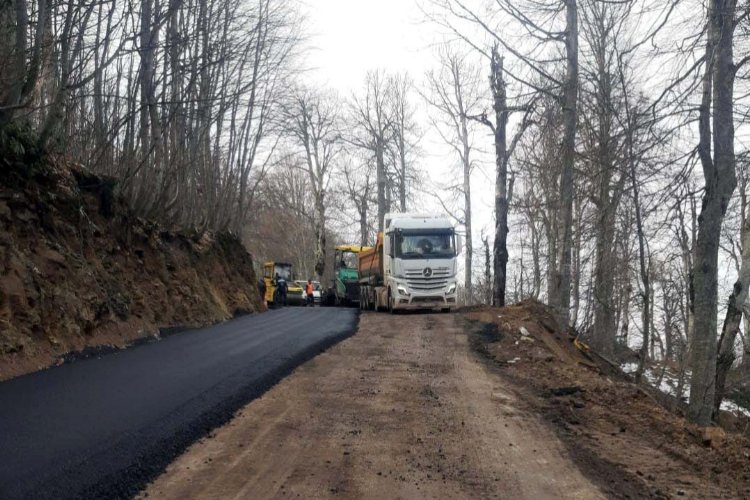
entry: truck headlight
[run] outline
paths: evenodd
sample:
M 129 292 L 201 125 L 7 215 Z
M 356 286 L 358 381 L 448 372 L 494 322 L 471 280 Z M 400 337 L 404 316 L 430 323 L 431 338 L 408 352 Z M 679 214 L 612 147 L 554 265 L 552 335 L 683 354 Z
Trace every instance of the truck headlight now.
M 410 294 L 406 289 L 404 286 L 399 285 L 397 288 L 397 290 L 400 295 L 409 296 Z
M 448 287 L 446 292 L 447 294 L 451 294 L 455 293 L 456 289 L 456 283 L 451 283 Z

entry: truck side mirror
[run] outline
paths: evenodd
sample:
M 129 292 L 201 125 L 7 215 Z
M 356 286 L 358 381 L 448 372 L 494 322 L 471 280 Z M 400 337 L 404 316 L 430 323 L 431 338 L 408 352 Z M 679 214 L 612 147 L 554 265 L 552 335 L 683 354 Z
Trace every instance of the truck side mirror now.
M 455 235 L 456 241 L 456 255 L 460 255 L 462 252 L 462 239 L 461 235 L 457 234 Z

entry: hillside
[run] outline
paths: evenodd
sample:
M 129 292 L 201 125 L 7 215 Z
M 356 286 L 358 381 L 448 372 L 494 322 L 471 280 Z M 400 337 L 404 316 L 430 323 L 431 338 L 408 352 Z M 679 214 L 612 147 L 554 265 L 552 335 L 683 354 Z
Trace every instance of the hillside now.
M 720 419 L 721 427 L 698 427 L 686 421 L 683 406 L 651 386 L 634 384 L 628 375 L 599 356 L 568 331 L 561 329 L 547 306 L 532 300 L 503 308 L 476 307 L 465 314 L 473 348 L 521 394 L 525 403 L 553 427 L 578 466 L 594 479 L 609 496 L 616 498 L 672 498 L 679 495 L 694 498 L 747 498 L 750 493 L 750 476 L 747 472 L 750 444 L 747 434 L 749 419 L 723 412 Z
M 119 196 L 114 180 L 95 176 L 79 166 L 57 159 L 45 159 L 19 146 L 0 157 L 0 380 L 61 363 L 65 355 L 93 348 L 123 347 L 134 340 L 155 336 L 167 329 L 201 326 L 230 318 L 238 313 L 255 312 L 261 309 L 251 256 L 236 237 L 226 234 L 185 234 L 166 230 L 151 222 L 134 216 Z

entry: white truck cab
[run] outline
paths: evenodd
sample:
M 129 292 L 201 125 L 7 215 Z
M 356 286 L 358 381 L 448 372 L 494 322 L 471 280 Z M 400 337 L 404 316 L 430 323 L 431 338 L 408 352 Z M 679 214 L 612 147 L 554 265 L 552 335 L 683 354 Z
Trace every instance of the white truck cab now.
M 454 309 L 457 305 L 457 257 L 461 250 L 461 240 L 449 218 L 427 214 L 407 213 L 390 213 L 385 215 L 383 245 L 383 280 L 388 308 L 393 310 L 406 309 Z

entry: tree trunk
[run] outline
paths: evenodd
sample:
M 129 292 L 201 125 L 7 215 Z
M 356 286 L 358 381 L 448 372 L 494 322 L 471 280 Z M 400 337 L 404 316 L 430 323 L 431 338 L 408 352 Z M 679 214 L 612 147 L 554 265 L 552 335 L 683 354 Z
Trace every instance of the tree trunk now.
M 531 244 L 533 271 L 533 288 L 532 297 L 538 299 L 539 295 L 541 292 L 541 280 L 540 245 L 541 245 L 540 238 L 538 234 L 539 231 L 534 220 L 530 218 L 531 237 L 532 239 Z
M 360 215 L 360 242 L 361 246 L 366 246 L 368 243 L 368 232 L 367 228 L 368 224 L 367 219 L 367 210 L 365 206 L 362 211 Z
M 750 384 L 750 335 L 746 333 L 742 340 L 742 358 L 738 370 L 740 374 L 741 382 L 746 389 Z M 750 319 L 746 314 L 743 319 L 744 325 L 744 332 L 750 332 Z
M 636 178 L 635 165 L 635 159 L 631 159 L 631 173 L 632 181 L 638 243 L 638 252 L 640 276 L 643 289 L 642 294 L 643 303 L 642 306 L 642 317 L 643 339 L 639 354 L 639 361 L 635 376 L 636 383 L 640 383 L 648 357 L 648 349 L 650 336 L 651 316 L 651 295 L 650 276 L 649 276 L 641 210 L 639 198 L 639 191 Z
M 406 152 L 405 150 L 406 146 L 404 136 L 404 127 L 402 122 L 401 127 L 401 133 L 399 136 L 399 151 L 400 173 L 399 196 L 400 211 L 404 214 L 407 210 L 406 204 L 407 182 L 407 169 Z
M 735 360 L 735 346 L 745 306 L 748 296 L 748 286 L 750 286 L 750 218 L 746 218 L 743 222 L 741 232 L 742 250 L 740 272 L 728 301 L 727 309 L 719 342 L 719 352 L 716 363 L 716 383 L 714 409 L 714 416 L 718 416 L 718 412 L 722 401 L 725 395 L 726 381 L 727 376 Z
M 578 31 L 577 0 L 565 0 L 566 10 L 566 33 L 565 37 L 566 53 L 566 73 L 563 98 L 563 136 L 561 148 L 562 168 L 558 216 L 558 236 L 557 260 L 558 266 L 553 287 L 552 305 L 557 308 L 557 315 L 561 324 L 567 326 L 569 322 L 571 287 L 571 261 L 574 185 L 575 144 L 577 125 L 578 65 Z
M 608 355 L 614 352 L 616 336 L 616 327 L 614 309 L 614 242 L 615 214 L 616 208 L 610 200 L 609 187 L 609 175 L 601 175 L 602 179 L 598 198 L 600 204 L 596 228 L 596 249 L 594 267 L 594 319 L 592 337 L 592 345 L 599 352 Z
M 488 304 L 492 303 L 492 299 L 493 295 L 491 261 L 491 256 L 490 252 L 489 241 L 487 237 L 483 237 L 482 241 L 484 249 L 485 265 L 484 273 L 485 275 L 484 280 L 486 288 L 484 297 L 483 298 L 484 303 Z
M 384 218 L 386 211 L 386 180 L 384 160 L 384 145 L 379 137 L 376 141 L 375 153 L 376 159 L 376 172 L 378 211 L 378 231 L 381 232 L 384 230 Z
M 466 295 L 466 304 L 469 305 L 473 303 L 473 289 L 472 278 L 473 256 L 472 211 L 471 205 L 470 164 L 464 164 L 463 182 L 464 202 L 465 206 L 464 213 L 465 236 L 466 240 L 465 245 L 465 269 L 464 284 Z M 468 143 L 464 143 L 465 147 L 464 153 L 468 156 Z M 464 132 L 467 124 L 463 123 Z M 466 118 L 461 118 L 464 122 Z
M 691 351 L 691 386 L 689 410 L 689 419 L 697 425 L 710 425 L 715 401 L 717 329 L 718 255 L 722 222 L 736 182 L 734 147 L 733 106 L 733 88 L 734 72 L 732 51 L 735 5 L 735 0 L 713 0 L 709 5 L 706 50 L 706 68 L 703 83 L 703 93 L 699 116 L 699 143 L 698 150 L 704 174 L 705 190 L 698 225 L 698 233 L 693 274 L 695 322 Z M 711 131 L 712 106 L 713 110 L 713 137 Z M 713 159 L 711 155 L 711 142 L 713 138 Z
M 321 193 L 316 201 L 316 220 L 315 225 L 316 239 L 315 258 L 316 256 L 315 271 L 318 277 L 318 281 L 323 282 L 323 275 L 325 271 L 326 257 L 326 235 L 325 224 L 326 218 L 324 200 L 323 194 Z
M 495 198 L 495 231 L 493 268 L 494 272 L 493 293 L 493 305 L 501 307 L 505 305 L 508 254 L 507 247 L 508 220 L 507 177 L 507 124 L 508 118 L 506 88 L 503 73 L 503 59 L 499 56 L 496 45 L 492 51 L 491 72 L 491 86 L 493 97 L 493 107 L 495 114 L 495 127 L 494 134 L 496 169 Z
M 582 203 L 580 198 L 575 205 L 575 217 L 573 221 L 574 232 L 573 237 L 571 268 L 571 289 L 572 303 L 570 308 L 571 314 L 571 324 L 575 326 L 579 321 L 580 299 L 580 291 L 582 275 L 582 259 L 581 255 L 582 245 L 583 213 Z
M 672 297 L 670 295 L 664 288 L 662 292 L 663 298 L 664 321 L 665 353 L 665 361 L 670 362 L 674 360 L 673 320 L 674 316 Z

